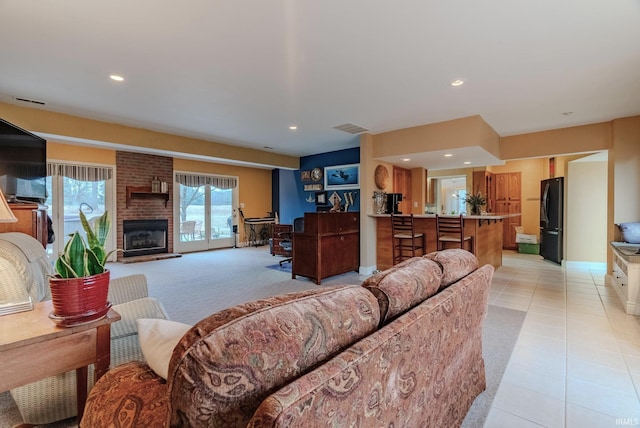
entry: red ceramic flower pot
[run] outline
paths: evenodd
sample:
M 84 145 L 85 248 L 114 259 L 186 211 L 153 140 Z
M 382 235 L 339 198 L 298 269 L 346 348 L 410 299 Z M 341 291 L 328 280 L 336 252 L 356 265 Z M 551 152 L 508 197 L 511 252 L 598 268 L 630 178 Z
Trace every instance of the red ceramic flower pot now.
M 105 272 L 88 277 L 78 278 L 61 278 L 57 276 L 49 278 L 54 314 L 56 317 L 78 319 L 95 316 L 101 312 L 105 312 L 108 307 L 107 297 L 110 278 L 110 273 L 108 269 Z

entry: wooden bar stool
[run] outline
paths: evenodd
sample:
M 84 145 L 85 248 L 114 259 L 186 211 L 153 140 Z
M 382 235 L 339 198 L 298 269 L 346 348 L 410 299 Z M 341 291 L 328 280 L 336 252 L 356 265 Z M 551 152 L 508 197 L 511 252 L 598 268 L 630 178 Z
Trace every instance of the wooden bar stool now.
M 472 236 L 464 236 L 463 217 L 462 215 L 455 217 L 443 217 L 436 214 L 436 234 L 438 241 L 437 247 L 439 251 L 446 248 L 447 243 L 456 243 L 458 247 L 464 249 L 464 245 L 466 241 L 469 241 L 470 245 L 469 251 L 475 254 L 474 244 Z
M 416 233 L 414 229 L 414 220 L 413 215 L 397 215 L 391 214 L 392 236 L 393 265 L 412 257 L 424 255 L 425 241 L 423 233 Z M 419 253 L 415 252 L 419 249 Z

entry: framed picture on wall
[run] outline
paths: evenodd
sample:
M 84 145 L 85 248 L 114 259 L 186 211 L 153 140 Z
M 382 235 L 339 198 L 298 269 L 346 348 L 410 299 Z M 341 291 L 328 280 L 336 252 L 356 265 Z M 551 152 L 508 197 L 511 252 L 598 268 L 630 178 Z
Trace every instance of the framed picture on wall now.
M 304 191 L 317 191 L 322 190 L 323 186 L 322 184 L 305 184 L 304 187 Z
M 315 195 L 315 204 L 318 205 L 326 205 L 328 204 L 327 199 L 327 192 L 325 191 L 321 192 L 316 192 Z
M 324 172 L 324 190 L 341 189 L 358 189 L 360 181 L 360 173 L 359 164 L 349 164 L 347 165 L 341 165 L 325 167 Z

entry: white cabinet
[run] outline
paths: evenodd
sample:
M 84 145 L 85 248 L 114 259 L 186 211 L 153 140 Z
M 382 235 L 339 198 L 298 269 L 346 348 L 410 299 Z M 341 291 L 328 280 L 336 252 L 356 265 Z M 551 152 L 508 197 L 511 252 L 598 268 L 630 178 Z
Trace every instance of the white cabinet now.
M 634 315 L 640 315 L 640 255 L 635 255 L 634 252 L 637 248 L 632 247 L 628 244 L 612 243 L 613 253 L 613 266 L 611 278 L 611 283 L 621 300 L 626 313 Z

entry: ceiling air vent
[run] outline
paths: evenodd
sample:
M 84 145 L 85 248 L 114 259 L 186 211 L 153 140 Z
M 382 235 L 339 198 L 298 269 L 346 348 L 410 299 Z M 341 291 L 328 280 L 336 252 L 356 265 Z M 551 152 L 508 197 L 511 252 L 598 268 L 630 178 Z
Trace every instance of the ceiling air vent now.
M 13 97 L 14 100 L 23 102 L 41 105 L 45 105 L 45 102 L 43 101 L 35 100 L 19 97 Z
M 352 134 L 359 134 L 364 132 L 368 132 L 369 130 L 367 129 L 354 124 L 348 123 L 347 124 L 339 125 L 340 126 L 336 126 L 333 128 L 339 130 Z

